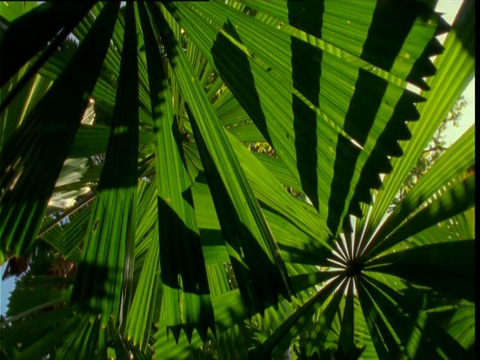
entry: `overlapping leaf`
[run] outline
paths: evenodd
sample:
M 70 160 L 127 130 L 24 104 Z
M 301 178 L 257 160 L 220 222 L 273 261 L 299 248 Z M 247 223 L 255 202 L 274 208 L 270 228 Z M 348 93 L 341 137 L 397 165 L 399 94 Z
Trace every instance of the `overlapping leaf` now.
M 167 24 L 159 10 L 150 6 L 163 41 L 168 51 L 173 73 L 179 82 L 183 96 L 191 111 L 189 116 L 212 194 L 224 236 L 228 244 L 229 253 L 246 302 L 254 304 L 257 308 L 262 309 L 265 302 L 275 303 L 279 294 L 289 298 L 290 294 L 288 277 L 275 242 L 262 213 L 228 140 L 224 131 L 220 126 L 213 110 L 204 93 L 198 84 L 198 80 L 188 64 L 181 48 L 167 29 L 161 27 Z
M 92 90 L 100 71 L 116 18 L 115 6 L 111 3 L 102 12 L 66 69 L 58 78 L 47 93 L 25 119 L 22 125 L 3 147 L 0 156 L 1 179 L 0 230 L 2 234 L 0 255 L 1 261 L 13 251 L 17 254 L 29 248 L 36 234 L 47 202 L 80 122 L 88 97 Z M 46 163 L 40 159 L 50 159 Z M 92 53 L 96 54 L 95 58 L 90 57 Z
M 119 88 L 117 92 L 115 111 L 105 162 L 100 180 L 98 192 L 93 207 L 85 242 L 83 259 L 80 263 L 71 301 L 79 304 L 80 308 L 101 315 L 101 323 L 104 328 L 112 315 L 114 323 L 122 323 L 125 318 L 131 294 L 133 266 L 133 254 L 136 218 L 138 139 L 138 85 L 137 44 L 133 3 L 127 6 L 125 36 L 119 78 Z M 96 279 L 94 287 L 90 282 L 92 278 Z M 116 256 L 110 256 L 114 249 Z
M 171 94 L 160 54 L 155 43 L 155 36 L 146 9 L 140 3 L 139 11 L 145 41 L 149 78 L 153 124 L 156 130 L 155 152 L 156 158 L 158 209 L 158 224 L 160 247 L 160 264 L 163 288 L 162 309 L 166 320 L 158 326 L 168 326 L 178 339 L 180 329 L 184 329 L 188 338 L 191 338 L 193 329 L 197 330 L 204 339 L 209 327 L 214 333 L 213 315 L 206 272 L 194 210 L 191 203 L 191 194 L 190 183 L 183 159 L 183 154 L 171 101 Z

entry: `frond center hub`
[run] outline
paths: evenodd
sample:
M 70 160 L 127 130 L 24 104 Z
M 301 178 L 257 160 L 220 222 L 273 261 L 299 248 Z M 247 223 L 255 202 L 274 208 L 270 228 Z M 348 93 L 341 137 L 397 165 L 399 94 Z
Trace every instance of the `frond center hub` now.
M 360 274 L 362 271 L 363 267 L 363 263 L 361 263 L 358 259 L 354 259 L 349 261 L 346 263 L 346 268 L 345 273 L 346 271 L 346 276 L 351 277 L 353 277 Z

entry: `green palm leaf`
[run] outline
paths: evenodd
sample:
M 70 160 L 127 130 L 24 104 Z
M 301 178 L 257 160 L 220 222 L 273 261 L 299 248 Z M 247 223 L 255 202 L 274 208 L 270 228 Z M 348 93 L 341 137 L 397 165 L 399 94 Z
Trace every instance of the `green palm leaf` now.
M 213 315 L 205 266 L 193 206 L 187 202 L 191 198 L 190 181 L 182 160 L 181 145 L 178 141 L 179 135 L 176 125 L 166 75 L 162 66 L 162 61 L 155 42 L 155 37 L 145 8 L 140 4 L 139 10 L 145 41 L 150 87 L 153 124 L 156 129 L 156 160 L 160 250 L 160 259 L 163 288 L 162 310 L 166 324 L 159 325 L 170 327 L 178 340 L 180 327 L 184 329 L 188 338 L 191 338 L 193 329 L 197 330 L 204 339 L 209 328 L 214 332 Z M 189 248 L 187 253 L 182 250 Z
M 133 252 L 136 217 L 138 129 L 138 70 L 136 50 L 137 45 L 133 4 L 127 6 L 125 34 L 122 61 L 119 78 L 120 87 L 117 95 L 114 119 L 97 196 L 94 202 L 85 244 L 84 256 L 80 264 L 72 296 L 72 301 L 93 312 L 101 315 L 101 321 L 103 328 L 113 315 L 113 321 L 121 324 L 127 314 L 124 309 L 128 308 L 133 269 Z M 89 284 L 92 278 L 97 279 L 94 287 Z M 113 257 L 110 253 L 114 248 L 117 256 Z
M 434 244 L 417 247 L 382 256 L 368 264 L 368 270 L 378 271 L 395 275 L 405 279 L 413 283 L 431 287 L 447 295 L 474 301 L 474 277 L 473 261 L 468 261 L 474 249 L 474 240 L 463 241 L 447 242 L 439 244 Z M 447 270 L 443 264 L 448 263 L 450 268 Z
M 475 162 L 474 155 L 474 128 L 472 125 L 457 142 L 450 147 L 419 182 L 394 210 L 385 224 L 377 234 L 378 237 L 383 237 L 413 213 L 423 204 L 432 197 L 435 192 L 439 192 L 443 189 L 450 187 L 449 183 L 453 181 L 457 177 L 468 171 L 473 167 Z
M 189 117 L 194 130 L 195 138 L 206 172 L 207 177 L 224 235 L 237 277 L 246 301 L 253 304 L 262 309 L 265 302 L 275 303 L 279 294 L 289 298 L 288 276 L 278 252 L 277 247 L 244 175 L 224 131 L 219 125 L 214 112 L 201 89 L 197 88 L 198 80 L 186 62 L 181 47 L 173 41 L 173 37 L 163 28 L 160 33 L 170 55 L 172 69 L 184 92 L 183 95 L 191 110 Z M 154 10 L 153 15 L 158 24 L 167 25 L 161 14 Z M 251 272 L 258 273 L 258 277 L 252 279 Z M 248 282 L 254 287 L 247 286 Z
M 12 251 L 18 254 L 30 247 L 38 229 L 48 199 L 79 124 L 89 94 L 92 90 L 100 69 L 116 16 L 113 5 L 109 5 L 95 23 L 91 31 L 66 69 L 23 122 L 22 126 L 3 147 L 0 155 L 1 181 L 0 230 L 2 234 L 0 260 L 2 264 Z M 29 186 L 28 182 L 34 178 L 36 183 L 35 187 Z M 99 54 L 94 59 L 90 59 L 91 52 Z M 42 159 L 49 158 L 49 163 L 42 163 Z M 14 216 L 20 216 L 17 221 L 12 220 Z M 84 73 L 91 75 L 85 79 Z M 65 123 L 64 118 L 70 121 Z
M 0 44 L 0 50 L 2 54 L 0 85 L 1 86 L 33 56 L 46 45 L 48 41 L 55 37 L 58 32 L 63 29 L 68 31 L 59 36 L 66 36 L 78 22 L 89 10 L 93 4 L 91 1 L 81 4 L 51 3 L 45 3 L 34 8 L 22 16 L 13 21 L 3 35 Z M 39 26 L 43 26 L 43 32 L 35 31 Z M 28 46 L 19 46 L 17 45 L 28 43 Z
M 443 154 L 408 194 L 392 208 L 392 202 L 426 146 L 475 72 L 473 1 L 465 1 L 443 46 L 436 37 L 449 27 L 433 9 L 435 1 L 211 1 L 209 2 L 40 4 L 28 12 L 19 5 L 0 4 L 0 261 L 30 255 L 34 269 L 45 254 L 71 266 L 62 279 L 29 271 L 12 294 L 8 318 L 1 321 L 1 358 L 67 357 L 73 354 L 81 358 L 473 358 L 474 126 Z M 70 209 L 46 208 L 50 197 L 88 186 L 92 191 Z M 78 176 L 70 166 L 92 156 L 106 160 Z M 94 125 L 79 125 L 86 108 L 95 115 Z M 75 42 L 61 42 L 71 31 Z
M 372 212 L 370 222 L 367 228 L 366 237 L 374 231 L 410 170 L 415 164 L 421 153 L 426 147 L 431 138 L 431 134 L 436 130 L 474 75 L 474 66 L 475 62 L 473 50 L 473 18 L 472 3 L 466 0 L 462 6 L 453 27 L 444 43 L 445 49 L 443 55 L 438 58 L 436 64 L 438 71 L 435 77 L 430 81 L 431 90 L 428 92 L 427 101 L 417 108 L 423 120 L 412 124 L 410 128 L 412 135 L 412 140 L 403 144 L 403 152 L 408 155 L 392 162 L 393 171 L 384 178 L 384 189 L 376 199 L 376 204 Z M 471 39 L 466 42 L 462 39 Z M 444 84 L 449 84 L 447 89 Z

